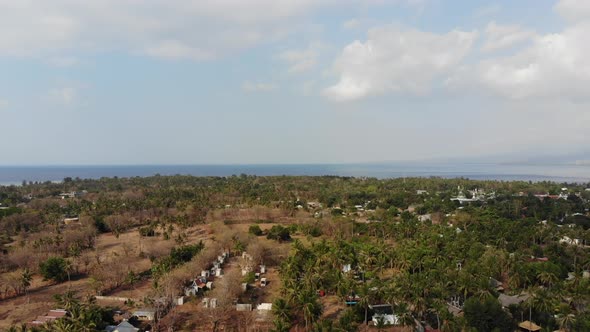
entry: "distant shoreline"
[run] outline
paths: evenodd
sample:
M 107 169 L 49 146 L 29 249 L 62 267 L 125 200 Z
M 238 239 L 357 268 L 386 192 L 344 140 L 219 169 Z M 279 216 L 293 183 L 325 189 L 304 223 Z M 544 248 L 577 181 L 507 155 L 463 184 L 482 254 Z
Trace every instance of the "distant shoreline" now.
M 467 178 L 475 180 L 522 181 L 533 181 L 574 182 L 583 183 L 590 182 L 590 167 L 570 165 L 516 165 L 475 163 L 471 164 L 461 163 L 449 164 L 405 163 L 329 164 L 281 164 L 227 165 L 131 165 L 69 166 L 0 166 L 0 185 L 20 185 L 23 180 L 36 182 L 61 181 L 66 177 L 86 179 L 98 179 L 104 177 L 146 177 L 158 174 L 163 175 L 228 176 L 244 174 L 262 176 L 321 176 L 325 175 L 361 177 L 372 177 L 381 179 L 392 178 L 415 177 Z

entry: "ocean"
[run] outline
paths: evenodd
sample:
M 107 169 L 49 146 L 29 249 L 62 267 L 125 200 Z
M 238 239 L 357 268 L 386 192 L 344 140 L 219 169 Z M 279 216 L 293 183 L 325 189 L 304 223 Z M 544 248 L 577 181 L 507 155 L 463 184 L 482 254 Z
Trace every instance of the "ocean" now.
M 420 163 L 366 163 L 362 164 L 301 164 L 235 165 L 144 165 L 108 166 L 0 166 L 0 185 L 19 185 L 24 181 L 62 181 L 65 177 L 97 179 L 103 177 L 143 177 L 157 174 L 164 175 L 226 176 L 243 174 L 263 176 L 283 175 L 308 176 L 334 175 L 342 176 L 386 178 L 415 177 L 429 177 L 456 178 L 461 177 L 479 180 L 492 180 L 511 181 L 515 180 L 530 181 L 576 182 L 581 183 L 590 182 L 590 167 L 579 165 L 529 165 L 478 163 L 469 164 L 465 163 L 444 164 Z

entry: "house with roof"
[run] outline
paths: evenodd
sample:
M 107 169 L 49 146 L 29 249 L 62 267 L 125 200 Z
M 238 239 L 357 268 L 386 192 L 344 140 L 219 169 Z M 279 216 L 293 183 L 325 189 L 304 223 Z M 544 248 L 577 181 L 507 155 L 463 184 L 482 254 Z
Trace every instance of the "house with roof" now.
M 189 296 L 193 295 L 193 296 L 200 292 L 204 291 L 207 287 L 207 289 L 211 289 L 213 283 L 208 281 L 206 277 L 200 276 L 196 278 L 195 278 L 191 284 L 187 287 L 185 287 L 184 292 L 185 296 Z
M 107 332 L 135 332 L 139 331 L 139 329 L 135 327 L 127 321 L 125 320 L 116 326 L 112 326 L 112 325 L 106 327 L 105 330 Z
M 53 309 L 55 310 L 50 310 L 46 315 L 42 316 L 36 316 L 38 317 L 29 324 L 31 325 L 42 325 L 46 323 L 55 321 L 56 320 L 67 316 L 68 314 L 69 313 L 65 310 L 61 309 Z
M 531 297 L 527 294 L 513 295 L 500 294 L 498 298 L 498 300 L 502 306 L 503 308 L 507 308 L 511 305 L 518 305 L 527 300 Z
M 145 308 L 143 309 L 139 309 L 133 312 L 132 315 L 133 316 L 137 317 L 138 320 L 145 321 L 151 321 L 155 319 L 156 314 L 156 310 L 154 309 L 149 308 Z
M 372 321 L 375 325 L 379 325 L 381 323 L 384 325 L 395 325 L 399 324 L 399 320 L 398 316 L 394 314 L 392 305 L 388 304 L 381 304 L 377 305 L 369 305 L 369 307 L 373 312 Z
M 542 327 L 539 326 L 532 322 L 527 320 L 528 321 L 524 321 L 518 324 L 520 331 L 534 332 L 541 331 Z
M 496 290 L 496 291 L 500 292 L 504 291 L 503 283 L 494 278 L 490 277 L 489 279 L 490 283 L 490 286 Z

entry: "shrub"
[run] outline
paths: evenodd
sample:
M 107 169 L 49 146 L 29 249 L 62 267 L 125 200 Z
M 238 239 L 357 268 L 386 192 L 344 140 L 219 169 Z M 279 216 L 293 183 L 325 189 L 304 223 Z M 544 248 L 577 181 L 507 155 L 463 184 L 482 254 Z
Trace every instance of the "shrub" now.
M 269 231 L 267 235 L 268 240 L 269 239 L 273 239 L 279 241 L 287 241 L 291 239 L 290 233 L 289 229 L 284 227 L 280 225 L 274 225 Z
M 68 267 L 67 263 L 65 259 L 61 257 L 50 257 L 44 262 L 40 263 L 40 272 L 42 276 L 43 276 L 45 280 L 53 280 L 57 282 L 61 282 L 67 280 L 68 274 L 67 267 Z
M 259 226 L 257 225 L 251 225 L 249 228 L 249 233 L 255 235 L 255 236 L 259 236 L 263 234 L 263 232 Z

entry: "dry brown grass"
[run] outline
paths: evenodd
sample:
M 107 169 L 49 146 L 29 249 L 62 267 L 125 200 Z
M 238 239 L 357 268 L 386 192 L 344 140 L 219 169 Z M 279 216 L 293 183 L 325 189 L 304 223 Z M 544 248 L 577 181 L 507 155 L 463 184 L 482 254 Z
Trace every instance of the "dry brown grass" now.
M 35 276 L 27 296 L 23 295 L 0 301 L 0 330 L 15 324 L 30 321 L 55 307 L 53 295 L 63 293 L 71 289 L 81 295 L 92 294 L 93 291 L 89 281 L 93 271 L 99 271 L 107 276 L 112 276 L 119 268 L 124 275 L 130 270 L 138 273 L 150 269 L 151 263 L 147 255 L 143 258 L 139 256 L 141 239 L 141 248 L 144 253 L 151 252 L 163 255 L 168 254 L 170 249 L 177 244 L 172 240 L 165 241 L 161 238 L 140 238 L 138 229 L 131 229 L 117 237 L 113 234 L 102 234 L 97 237 L 96 249 L 85 252 L 77 261 L 77 265 L 83 274 L 89 269 L 90 275 L 83 275 L 74 281 L 57 284 L 42 280 L 39 276 Z M 131 287 L 118 287 L 105 295 L 141 299 L 151 288 L 151 280 L 145 280 Z M 201 240 L 207 240 L 208 236 L 206 227 L 202 226 L 179 231 L 187 232 L 187 243 L 195 243 Z M 111 303 L 102 301 L 101 304 L 108 305 L 123 305 L 116 302 Z

